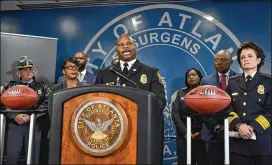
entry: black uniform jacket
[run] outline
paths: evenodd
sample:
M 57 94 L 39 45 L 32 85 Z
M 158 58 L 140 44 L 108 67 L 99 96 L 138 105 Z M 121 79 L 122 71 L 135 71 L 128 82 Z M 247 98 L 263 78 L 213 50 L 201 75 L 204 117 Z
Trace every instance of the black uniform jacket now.
M 166 104 L 164 87 L 163 85 L 162 78 L 160 77 L 158 69 L 146 65 L 142 63 L 138 60 L 136 60 L 125 76 L 129 79 L 135 82 L 139 88 L 140 89 L 154 93 L 158 98 L 160 103 L 161 108 L 164 108 Z M 114 69 L 121 73 L 122 73 L 120 65 L 120 62 L 117 63 L 110 66 L 102 69 L 98 72 L 95 83 L 96 84 L 116 85 L 118 80 L 116 73 L 110 70 L 110 67 L 114 66 Z M 136 86 L 130 82 L 120 78 L 120 85 L 123 86 L 136 88 Z
M 39 123 L 44 121 L 39 120 L 39 116 L 40 117 L 45 115 L 46 113 L 47 115 L 48 107 L 48 98 L 51 90 L 50 89 L 47 85 L 42 82 L 38 81 L 37 81 L 34 79 L 32 83 L 27 84 L 20 81 L 11 81 L 5 86 L 5 90 L 13 86 L 20 85 L 26 85 L 34 90 L 38 95 L 38 101 L 30 108 L 29 109 L 37 110 L 46 111 L 45 113 L 37 114 L 36 116 L 38 119 L 36 122 L 36 124 L 41 124 Z M 10 119 L 12 119 L 19 114 L 16 113 L 8 113 L 7 116 Z
M 245 80 L 245 75 L 243 74 L 230 78 L 229 84 L 227 90 L 232 100 L 230 106 L 229 105 L 230 112 L 233 116 L 229 118 L 230 129 L 235 130 L 238 123 L 245 123 L 252 126 L 256 135 L 257 140 L 249 140 L 234 138 L 230 138 L 230 152 L 233 152 L 245 155 L 266 155 L 271 154 L 271 117 L 272 109 L 271 105 L 272 85 L 272 80 L 271 76 L 267 75 L 257 72 L 247 86 Z
M 184 88 L 177 91 L 176 95 L 172 104 L 172 119 L 174 124 L 175 124 L 177 131 L 177 136 L 181 136 L 181 137 L 185 138 L 186 133 L 187 135 L 186 117 L 189 116 L 191 117 L 191 128 L 192 133 L 200 132 L 201 131 L 203 122 L 199 115 L 198 117 L 197 114 L 199 113 L 195 111 L 190 108 L 185 104 L 184 100 L 184 96 L 192 89 Z

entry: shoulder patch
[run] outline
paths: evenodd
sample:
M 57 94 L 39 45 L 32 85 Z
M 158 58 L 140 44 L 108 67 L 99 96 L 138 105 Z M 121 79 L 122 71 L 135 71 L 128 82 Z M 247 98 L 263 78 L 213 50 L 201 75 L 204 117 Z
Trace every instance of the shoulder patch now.
M 260 74 L 266 77 L 271 78 L 272 78 L 272 76 L 270 74 L 262 73 Z
M 163 80 L 164 82 L 163 78 L 163 76 L 162 78 L 159 72 L 160 71 L 157 71 L 157 75 L 160 83 L 163 84 Z

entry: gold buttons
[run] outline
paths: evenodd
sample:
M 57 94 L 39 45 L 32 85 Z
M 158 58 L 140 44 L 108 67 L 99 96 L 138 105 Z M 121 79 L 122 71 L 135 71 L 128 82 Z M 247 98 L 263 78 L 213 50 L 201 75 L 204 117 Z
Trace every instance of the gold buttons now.
M 246 104 L 246 102 L 243 102 L 244 107 Z
M 244 116 L 246 116 L 246 113 L 241 114 Z
M 247 92 L 244 92 L 245 97 L 247 94 Z

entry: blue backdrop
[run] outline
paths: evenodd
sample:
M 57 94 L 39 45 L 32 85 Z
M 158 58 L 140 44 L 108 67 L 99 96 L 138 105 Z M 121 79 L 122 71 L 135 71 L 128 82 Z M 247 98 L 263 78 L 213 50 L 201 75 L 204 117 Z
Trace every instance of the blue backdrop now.
M 125 33 L 129 34 L 134 38 L 138 48 L 137 56 L 140 60 L 149 65 L 159 68 L 161 74 L 165 80 L 165 87 L 167 94 L 168 104 L 165 110 L 165 136 L 164 159 L 164 164 L 172 164 L 177 162 L 176 158 L 175 139 L 175 129 L 171 120 L 170 111 L 171 95 L 177 90 L 184 87 L 184 77 L 185 73 L 189 68 L 194 67 L 200 69 L 203 75 L 208 75 L 214 72 L 213 63 L 214 54 L 221 49 L 227 49 L 232 52 L 234 61 L 232 69 L 238 72 L 240 71 L 236 58 L 237 47 L 244 41 L 253 41 L 263 48 L 267 57 L 266 62 L 261 71 L 266 73 L 271 74 L 271 2 L 246 2 L 248 3 L 230 1 L 232 2 L 185 2 L 166 4 L 116 5 L 117 6 L 98 6 L 88 7 L 21 11 L 1 12 L 1 32 L 8 32 L 41 36 L 54 37 L 58 38 L 58 51 L 56 59 L 57 63 L 56 68 L 56 79 L 61 75 L 60 63 L 66 56 L 72 56 L 79 51 L 83 51 L 88 54 L 89 61 L 88 66 L 88 70 L 94 74 L 102 67 L 109 65 L 112 59 L 115 55 L 115 41 L 120 34 Z

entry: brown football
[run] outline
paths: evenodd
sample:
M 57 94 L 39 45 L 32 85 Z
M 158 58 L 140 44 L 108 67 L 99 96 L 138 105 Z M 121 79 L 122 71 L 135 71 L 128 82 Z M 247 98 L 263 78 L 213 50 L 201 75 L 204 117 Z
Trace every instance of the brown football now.
M 196 87 L 185 95 L 184 100 L 185 104 L 191 108 L 192 109 L 202 114 L 212 114 L 220 111 L 227 107 L 230 104 L 231 100 L 230 96 L 224 91 L 219 88 L 215 86 L 205 85 L 201 86 Z
M 38 94 L 32 89 L 26 86 L 22 85 L 19 85 L 8 88 L 1 96 L 1 102 L 8 108 L 15 110 L 26 110 L 28 109 L 38 101 Z

